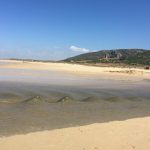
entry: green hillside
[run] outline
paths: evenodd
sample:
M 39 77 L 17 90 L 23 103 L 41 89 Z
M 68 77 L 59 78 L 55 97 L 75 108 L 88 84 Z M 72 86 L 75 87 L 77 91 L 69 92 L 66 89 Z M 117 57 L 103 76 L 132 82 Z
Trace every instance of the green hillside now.
M 142 65 L 150 65 L 150 50 L 138 49 L 118 49 L 116 50 L 103 50 L 95 52 L 87 53 L 83 54 L 73 57 L 66 59 L 63 61 L 67 62 L 88 63 L 123 63 L 133 65 L 139 64 Z

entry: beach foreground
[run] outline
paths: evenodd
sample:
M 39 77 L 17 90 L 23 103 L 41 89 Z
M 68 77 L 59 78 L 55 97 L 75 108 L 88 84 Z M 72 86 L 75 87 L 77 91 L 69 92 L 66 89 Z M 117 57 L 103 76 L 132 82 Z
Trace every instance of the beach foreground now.
M 32 133 L 24 135 L 18 135 L 6 138 L 1 138 L 0 141 L 0 149 L 5 150 L 32 150 L 61 150 L 59 149 L 66 150 L 121 150 L 146 150 L 150 149 L 150 117 L 145 117 L 147 118 L 129 119 L 131 120 L 120 121 L 116 121 L 107 123 L 95 124 L 84 126 L 68 128 L 54 130 L 52 131 L 46 131 L 34 133 Z
M 131 68 L 97 67 L 60 63 L 49 63 L 31 62 L 11 61 L 6 60 L 4 61 L 0 61 L 0 150 L 52 150 L 90 150 L 94 149 L 107 150 L 130 150 L 134 149 L 139 150 L 146 150 L 150 149 L 150 87 L 150 70 Z

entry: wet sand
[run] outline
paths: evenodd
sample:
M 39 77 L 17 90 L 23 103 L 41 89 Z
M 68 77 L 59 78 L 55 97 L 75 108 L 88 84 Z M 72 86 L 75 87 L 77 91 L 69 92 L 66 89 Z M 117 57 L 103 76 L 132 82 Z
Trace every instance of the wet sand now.
M 106 145 L 107 137 L 112 138 L 120 143 L 118 148 L 121 149 L 120 146 L 125 149 L 137 149 L 142 147 L 138 141 L 138 147 L 134 147 L 137 143 L 130 147 L 129 143 L 136 142 L 136 134 L 135 137 L 132 142 L 128 139 L 127 135 L 132 135 L 133 131 L 138 131 L 138 139 L 142 139 L 141 142 L 147 142 L 149 139 L 148 133 L 150 133 L 149 125 L 150 121 L 150 74 L 149 70 L 133 69 L 132 73 L 127 73 L 130 69 L 102 67 L 103 68 L 57 63 L 36 63 L 9 61 L 0 61 L 0 136 L 2 137 L 0 140 L 0 149 L 7 150 L 11 149 L 10 145 L 14 145 L 14 149 L 19 150 L 22 145 L 24 150 L 41 148 L 34 143 L 37 142 L 43 144 L 45 150 L 52 148 L 55 149 L 74 149 L 84 149 L 94 149 L 94 144 L 98 146 L 99 149 L 110 149 L 111 147 Z M 64 141 L 58 147 L 57 140 L 52 139 L 57 138 L 61 143 L 61 137 L 62 132 Z M 32 143 L 31 142 L 33 137 L 39 137 Z M 45 143 L 47 138 L 50 139 L 52 138 L 51 142 Z M 93 143 L 87 143 L 91 141 L 92 137 L 95 137 Z M 104 143 L 98 142 L 103 137 Z M 75 144 L 71 143 L 73 138 L 76 141 Z M 80 131 L 81 128 L 85 134 L 75 131 Z M 119 132 L 123 132 L 122 135 L 116 136 Z M 88 127 L 91 133 L 86 133 Z M 124 137 L 124 142 L 118 140 Z M 148 131 L 144 132 L 144 127 Z M 145 146 L 150 146 L 148 142 Z M 115 150 L 116 145 L 113 141 Z M 20 134 L 28 134 L 26 135 L 18 135 Z M 87 137 L 91 135 L 91 139 Z M 141 138 L 145 135 L 145 139 Z M 29 133 L 31 132 L 38 132 L 36 133 Z

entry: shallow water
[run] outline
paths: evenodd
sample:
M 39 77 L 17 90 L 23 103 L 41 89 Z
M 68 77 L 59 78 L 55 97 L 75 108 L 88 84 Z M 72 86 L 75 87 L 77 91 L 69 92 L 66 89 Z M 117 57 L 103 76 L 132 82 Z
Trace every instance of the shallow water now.
M 47 130 L 66 127 L 89 124 L 91 123 L 112 121 L 117 120 L 123 120 L 136 117 L 144 117 L 150 115 L 150 86 L 149 82 L 145 80 L 141 81 L 113 80 L 108 80 L 98 77 L 82 77 L 78 76 L 55 71 L 49 71 L 14 69 L 0 69 L 0 136 L 9 136 L 9 135 L 25 133 L 36 131 Z

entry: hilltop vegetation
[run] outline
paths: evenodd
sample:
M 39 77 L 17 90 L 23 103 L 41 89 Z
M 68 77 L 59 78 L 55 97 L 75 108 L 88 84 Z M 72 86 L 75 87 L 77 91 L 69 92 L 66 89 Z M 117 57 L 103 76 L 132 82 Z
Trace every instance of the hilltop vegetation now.
M 69 58 L 64 60 L 66 62 L 84 63 L 122 63 L 132 65 L 139 65 L 137 64 L 144 65 L 150 65 L 150 50 L 138 49 L 119 49 L 115 50 L 103 50 L 95 52 L 88 53 L 79 55 L 74 57 Z

